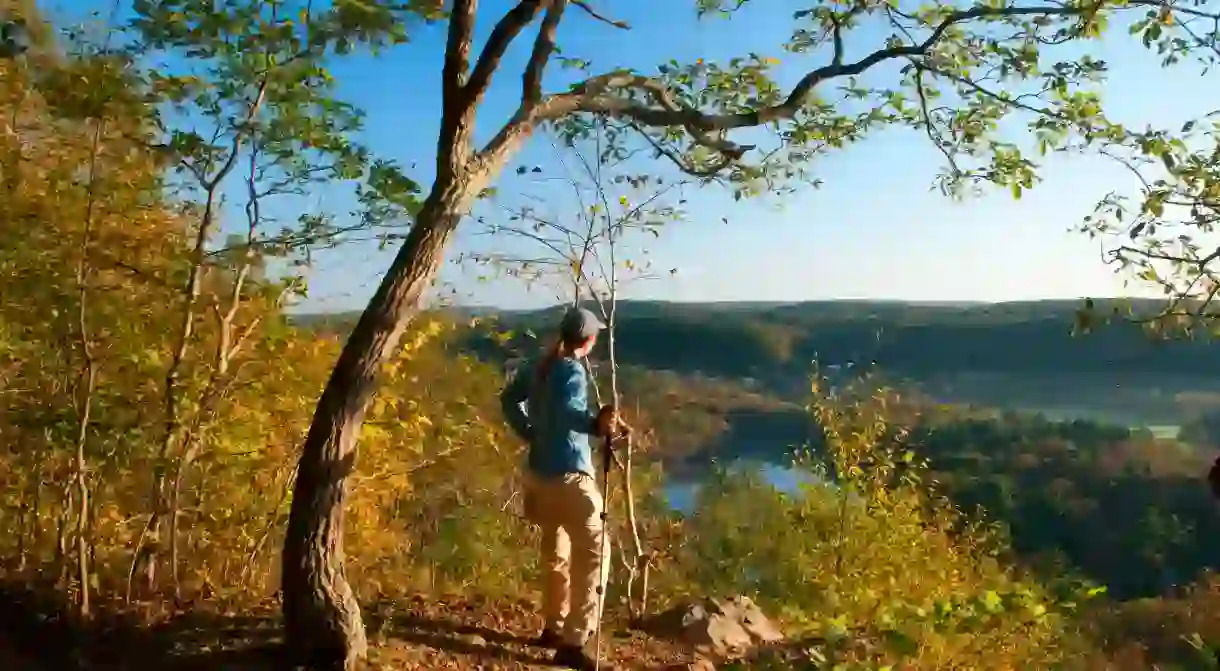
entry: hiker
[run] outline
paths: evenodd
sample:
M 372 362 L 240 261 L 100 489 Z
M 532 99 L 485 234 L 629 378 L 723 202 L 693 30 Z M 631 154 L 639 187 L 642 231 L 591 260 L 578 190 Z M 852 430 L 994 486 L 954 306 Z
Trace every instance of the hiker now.
M 591 351 L 604 324 L 588 309 L 572 308 L 562 317 L 555 342 L 536 360 L 521 366 L 500 395 L 507 423 L 529 446 L 524 501 L 526 518 L 542 528 L 542 546 L 544 627 L 537 644 L 555 649 L 554 664 L 577 669 L 593 669 L 595 665 L 585 648 L 599 625 L 601 615 L 599 587 L 604 591 L 610 565 L 604 545 L 602 494 L 597 487 L 589 437 L 621 436 L 628 430 L 611 404 L 595 412 L 589 408 L 588 381 L 581 359 Z

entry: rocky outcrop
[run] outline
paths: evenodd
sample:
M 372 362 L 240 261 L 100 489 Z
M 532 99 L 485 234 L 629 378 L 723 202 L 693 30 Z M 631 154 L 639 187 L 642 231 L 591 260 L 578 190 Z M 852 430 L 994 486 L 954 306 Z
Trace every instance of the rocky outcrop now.
M 681 642 L 697 650 L 706 651 L 721 657 L 734 657 L 744 654 L 759 645 L 776 643 L 785 639 L 782 632 L 749 597 L 735 596 L 726 599 L 708 598 L 684 603 L 645 620 L 642 628 L 653 636 Z

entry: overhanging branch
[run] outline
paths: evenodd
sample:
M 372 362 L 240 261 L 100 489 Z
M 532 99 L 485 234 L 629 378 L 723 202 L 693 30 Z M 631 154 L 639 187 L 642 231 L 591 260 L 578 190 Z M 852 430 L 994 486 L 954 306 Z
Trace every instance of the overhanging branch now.
M 751 123 L 720 125 L 714 119 L 745 115 L 707 115 L 676 100 L 667 84 L 657 79 L 625 72 L 596 76 L 577 86 L 573 92 L 552 96 L 540 108 L 544 110 L 539 116 L 543 119 L 556 118 L 575 112 L 588 112 L 632 121 L 640 125 L 658 127 L 683 126 L 691 133 L 697 143 L 720 152 L 735 160 L 754 147 L 737 145 L 715 131 L 758 125 Z M 651 107 L 627 99 L 605 96 L 609 91 L 633 89 L 647 93 L 655 106 Z
M 464 88 L 464 104 L 469 107 L 476 105 L 489 86 L 492 78 L 509 46 L 526 26 L 534 20 L 546 1 L 548 5 L 556 0 L 522 0 L 519 4 L 507 12 L 495 26 L 475 65 L 468 82 Z
M 879 49 L 856 61 L 842 63 L 841 40 L 836 39 L 836 54 L 831 63 L 808 72 L 794 87 L 782 102 L 748 112 L 708 113 L 677 102 L 667 84 L 657 79 L 625 72 L 612 73 L 591 78 L 566 93 L 552 95 L 539 106 L 533 121 L 555 120 L 572 113 L 583 112 L 630 120 L 642 126 L 663 127 L 684 127 L 697 142 L 733 158 L 738 158 L 752 147 L 737 145 L 722 136 L 725 131 L 762 125 L 795 117 L 813 90 L 824 81 L 861 74 L 879 64 L 896 59 L 926 55 L 955 25 L 973 20 L 1025 16 L 1069 16 L 1084 15 L 1097 9 L 1094 5 L 1075 7 L 1045 5 L 1029 7 L 978 7 L 952 12 L 944 17 L 922 42 Z M 642 103 L 614 94 L 628 89 L 646 93 L 653 104 Z M 1132 5 L 1149 3 L 1136 0 Z
M 977 6 L 945 13 L 929 30 L 926 38 L 880 48 L 857 60 L 845 62 L 842 32 L 851 13 L 838 19 L 829 29 L 834 49 L 830 63 L 807 72 L 781 102 L 745 112 L 719 112 L 702 110 L 680 100 L 668 82 L 622 70 L 593 77 L 573 86 L 569 91 L 546 96 L 534 103 L 541 70 L 527 68 L 524 77 L 529 82 L 524 104 L 480 153 L 485 168 L 503 156 L 505 150 L 529 133 L 535 125 L 582 113 L 612 118 L 645 128 L 683 128 L 697 145 L 716 151 L 730 164 L 755 147 L 730 141 L 728 133 L 733 130 L 760 126 L 796 118 L 816 87 L 829 80 L 860 75 L 874 67 L 896 59 L 917 59 L 927 56 L 957 24 L 1021 17 L 1073 17 L 1086 19 L 1102 10 L 1104 0 L 1076 6 L 1053 4 L 1030 6 Z M 521 2 L 496 28 L 502 39 L 490 39 L 470 84 L 476 90 L 484 78 L 477 74 L 500 60 L 496 45 L 504 46 L 539 10 L 539 2 Z M 1161 7 L 1161 0 L 1129 0 L 1123 7 Z M 1036 111 L 1046 111 L 1006 99 L 1007 104 Z M 936 72 L 923 62 L 924 69 Z
M 665 158 L 675 165 L 682 172 L 695 177 L 704 178 L 713 177 L 739 157 L 721 153 L 718 160 L 708 166 L 700 167 L 693 164 L 678 152 L 664 145 L 650 135 L 639 124 L 629 121 L 626 123 L 650 145 L 659 157 Z

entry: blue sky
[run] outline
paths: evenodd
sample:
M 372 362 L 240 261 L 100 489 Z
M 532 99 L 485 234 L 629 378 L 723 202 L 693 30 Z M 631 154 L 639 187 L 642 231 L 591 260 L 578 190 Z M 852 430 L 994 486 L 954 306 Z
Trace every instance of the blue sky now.
M 1005 192 L 955 203 L 931 189 L 940 158 L 925 137 L 911 131 L 888 131 L 820 160 L 815 169 L 825 186 L 774 202 L 735 202 L 713 189 L 689 194 L 688 218 L 648 245 L 656 266 L 679 269 L 677 274 L 626 288 L 630 297 L 678 300 L 799 300 L 849 298 L 928 300 L 1006 300 L 1134 293 L 1102 263 L 1099 245 L 1071 231 L 1108 190 L 1131 187 L 1131 178 L 1115 166 L 1097 159 L 1056 157 L 1043 161 L 1043 182 L 1017 202 Z M 781 78 L 789 80 L 824 61 L 820 57 L 784 55 L 779 48 L 791 28 L 791 11 L 811 3 L 756 0 L 757 8 L 729 20 L 695 20 L 692 0 L 601 0 L 594 5 L 634 26 L 631 31 L 618 31 L 571 10 L 560 31 L 560 45 L 566 55 L 589 59 L 602 69 L 625 65 L 647 71 L 666 60 L 723 59 L 753 51 L 782 58 Z M 342 96 L 368 112 L 364 140 L 379 154 L 397 159 L 422 183 L 430 180 L 438 122 L 444 24 L 414 29 L 411 42 L 381 57 L 359 56 L 334 64 Z M 1090 51 L 1111 63 L 1112 73 L 1104 92 L 1110 115 L 1128 124 L 1173 124 L 1209 111 L 1213 102 L 1201 92 L 1215 87 L 1214 74 L 1202 79 L 1193 64 L 1169 72 L 1122 30 Z M 389 264 L 392 250 L 379 252 L 371 245 L 355 245 L 323 255 L 313 276 L 308 310 L 361 308 Z M 444 284 L 461 302 L 518 306 L 551 303 L 554 295 L 507 280 L 478 281 L 476 269 L 449 264 L 443 273 Z M 514 109 L 529 38 L 525 36 L 508 56 L 480 114 L 478 131 L 486 138 Z M 554 149 L 544 141 L 535 141 L 510 165 L 554 165 Z M 482 1 L 478 37 L 482 40 L 509 1 Z M 881 36 L 864 31 L 847 43 L 849 57 L 874 49 Z M 312 203 L 342 211 L 349 207 L 342 193 L 319 193 Z M 449 259 L 476 244 L 474 225 L 464 229 Z M 60 0 L 60 13 L 78 14 L 86 0 Z M 87 0 L 90 6 L 105 7 L 107 2 Z

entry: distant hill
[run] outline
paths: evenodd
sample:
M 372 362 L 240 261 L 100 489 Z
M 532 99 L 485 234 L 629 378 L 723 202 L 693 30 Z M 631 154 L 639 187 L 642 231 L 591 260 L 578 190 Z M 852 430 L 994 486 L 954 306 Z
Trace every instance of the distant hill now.
M 1136 326 L 1125 322 L 1101 327 L 1086 335 L 1072 335 L 1076 317 L 1084 302 L 1078 299 L 966 304 L 846 300 L 790 303 L 687 303 L 627 300 L 619 305 L 616 332 L 620 360 L 645 368 L 732 378 L 755 378 L 782 389 L 803 386 L 814 359 L 824 366 L 850 364 L 861 366 L 873 364 L 890 373 L 918 379 L 956 373 L 1068 374 L 1103 373 L 1136 373 L 1210 377 L 1220 370 L 1220 348 L 1205 340 L 1153 342 Z M 484 357 L 502 356 L 506 338 L 512 348 L 528 347 L 527 330 L 545 334 L 564 307 L 530 311 L 453 310 L 464 319 L 473 315 L 487 318 L 484 325 L 467 333 L 466 345 Z M 297 316 L 298 322 L 346 330 L 358 314 Z M 1136 314 L 1151 313 L 1159 304 L 1153 301 L 1122 302 L 1115 299 L 1096 301 L 1097 312 L 1104 313 L 1116 306 L 1130 306 Z

